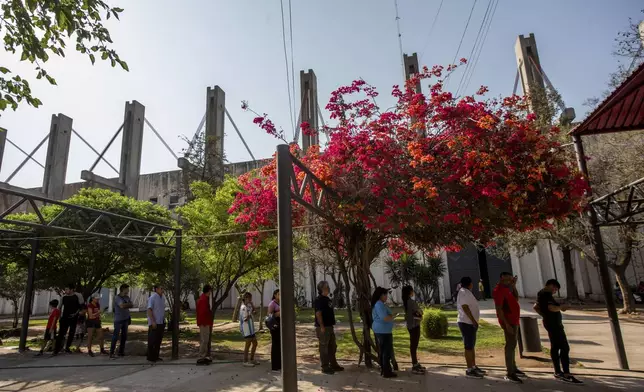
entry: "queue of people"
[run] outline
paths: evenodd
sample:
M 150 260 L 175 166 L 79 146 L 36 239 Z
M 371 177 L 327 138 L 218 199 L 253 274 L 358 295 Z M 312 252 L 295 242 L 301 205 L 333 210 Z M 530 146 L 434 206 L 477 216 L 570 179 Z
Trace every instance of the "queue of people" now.
M 114 300 L 114 326 L 109 353 L 105 349 L 101 319 L 102 313 L 98 296 L 92 296 L 86 305 L 82 296 L 75 292 L 74 285 L 68 284 L 60 301 L 52 299 L 42 346 L 37 356 L 41 356 L 53 345 L 53 356 L 63 350 L 70 353 L 75 336 L 79 341 L 78 350 L 87 332 L 87 355 L 94 357 L 93 346 L 96 338 L 101 353 L 115 359 L 116 345 L 120 338 L 118 356 L 124 356 L 128 330 L 131 320 L 130 310 L 133 306 L 129 296 L 129 285 L 122 284 Z M 561 313 L 569 308 L 557 302 L 554 297 L 561 287 L 557 280 L 551 278 L 539 293 L 533 310 L 541 316 L 551 344 L 550 352 L 556 378 L 569 383 L 582 384 L 570 372 L 569 344 L 565 332 Z M 521 309 L 516 288 L 517 278 L 504 271 L 492 293 L 498 321 L 504 333 L 505 347 L 506 380 L 520 384 L 527 375 L 517 367 L 516 360 Z M 487 372 L 477 366 L 475 349 L 480 322 L 479 300 L 484 299 L 483 293 L 478 298 L 473 294 L 474 282 L 470 277 L 463 277 L 458 284 L 459 289 L 454 296 L 458 312 L 457 324 L 462 336 L 467 377 L 484 378 Z M 318 340 L 321 369 L 324 374 L 332 374 L 345 370 L 336 359 L 337 345 L 335 331 L 336 319 L 328 281 L 320 281 L 317 286 L 318 296 L 314 302 L 314 324 Z M 371 303 L 372 328 L 378 348 L 378 360 L 383 378 L 397 378 L 393 336 L 394 320 L 401 314 L 394 314 L 388 304 L 389 290 L 378 286 L 373 293 Z M 165 328 L 165 302 L 163 286 L 155 285 L 147 303 L 148 339 L 147 360 L 153 363 L 162 360 L 159 355 Z M 413 287 L 405 286 L 402 290 L 405 324 L 409 334 L 409 347 L 413 374 L 423 374 L 426 369 L 419 363 L 417 354 L 423 313 L 416 301 Z M 239 316 L 240 330 L 245 342 L 243 364 L 248 368 L 260 364 L 255 358 L 257 343 L 254 318 L 256 311 L 251 293 L 243 293 Z M 199 364 L 212 363 L 210 346 L 213 324 L 213 312 L 210 301 L 212 286 L 205 285 L 196 305 L 197 321 L 200 332 Z M 273 292 L 265 323 L 271 335 L 271 370 L 281 372 L 280 312 L 280 289 Z M 484 288 L 483 283 L 479 281 L 479 292 Z M 56 336 L 56 324 L 60 330 Z

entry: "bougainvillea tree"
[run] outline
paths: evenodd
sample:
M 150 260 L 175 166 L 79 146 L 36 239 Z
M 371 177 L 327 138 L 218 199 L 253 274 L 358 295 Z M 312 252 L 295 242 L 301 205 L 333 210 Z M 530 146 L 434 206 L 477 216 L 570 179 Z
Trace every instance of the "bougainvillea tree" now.
M 396 105 L 388 110 L 381 110 L 377 103 L 378 91 L 361 79 L 334 91 L 326 108 L 337 125 L 326 130 L 330 140 L 322 152 L 316 145 L 303 153 L 297 145 L 291 144 L 291 151 L 339 195 L 329 208 L 335 224 L 322 226 L 323 236 L 334 239 L 340 255 L 346 257 L 345 276 L 349 277 L 358 298 L 357 306 L 363 322 L 363 340 L 353 337 L 360 349 L 369 355 L 371 318 L 370 299 L 372 287 L 369 275 L 370 265 L 387 246 L 394 257 L 412 248 L 428 250 L 460 248 L 461 244 L 473 241 L 486 243 L 508 230 L 520 231 L 543 227 L 550 218 L 558 217 L 580 208 L 585 184 L 557 152 L 556 127 L 545 132 L 535 125 L 534 115 L 529 114 L 525 100 L 517 96 L 498 99 L 485 99 L 487 89 L 482 86 L 476 95 L 457 98 L 443 88 L 443 78 L 457 66 L 434 66 L 409 79 L 404 88 L 392 87 Z M 248 236 L 249 244 L 262 240 L 261 230 L 274 227 L 277 221 L 275 163 L 239 179 L 244 191 L 238 195 L 230 211 L 253 230 Z M 266 131 L 280 138 L 281 134 L 264 114 L 253 121 Z M 301 222 L 305 215 L 303 207 L 293 204 L 294 224 Z M 429 84 L 429 93 L 425 95 L 414 91 L 418 81 Z M 304 174 L 296 169 L 296 175 L 301 182 Z M 302 124 L 303 131 L 312 132 L 307 124 Z

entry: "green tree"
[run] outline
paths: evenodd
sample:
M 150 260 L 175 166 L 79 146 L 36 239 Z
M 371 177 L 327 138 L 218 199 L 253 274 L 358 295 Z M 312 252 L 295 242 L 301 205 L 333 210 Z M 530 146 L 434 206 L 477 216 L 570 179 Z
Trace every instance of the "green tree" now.
M 13 328 L 17 328 L 18 324 L 19 308 L 19 301 L 25 294 L 27 278 L 27 271 L 23 264 L 15 262 L 10 262 L 0 266 L 1 272 L 0 277 L 0 297 L 4 298 L 12 303 L 13 311 Z
M 385 261 L 386 272 L 389 276 L 392 288 L 398 288 L 409 284 L 415 280 L 417 274 L 419 263 L 418 257 L 414 254 L 408 255 L 404 253 L 398 261 L 390 258 Z
M 117 64 L 125 70 L 129 70 L 126 62 L 122 60 L 112 47 L 113 42 L 109 32 L 103 22 L 103 15 L 107 20 L 112 16 L 118 19 L 123 9 L 109 6 L 105 1 L 98 0 L 67 1 L 63 0 L 0 0 L 0 7 L 2 14 L 0 21 L 0 30 L 3 34 L 4 48 L 6 52 L 20 55 L 20 61 L 28 61 L 34 64 L 38 79 L 45 78 L 51 85 L 56 85 L 56 81 L 43 67 L 52 55 L 64 57 L 68 42 L 75 40 L 75 50 L 87 56 L 93 65 L 97 58 L 110 61 L 113 68 Z M 32 94 L 31 87 L 27 79 L 16 74 L 4 66 L 0 66 L 0 111 L 10 107 L 15 110 L 23 100 L 36 108 L 43 103 Z
M 276 258 L 265 257 L 265 253 L 277 251 L 277 241 L 275 235 L 271 236 L 258 247 L 247 246 L 245 234 L 247 228 L 243 225 L 235 222 L 235 216 L 228 213 L 236 195 L 240 190 L 237 180 L 232 177 L 226 177 L 222 185 L 214 191 L 213 187 L 205 182 L 195 182 L 190 186 L 194 199 L 177 210 L 181 221 L 185 228 L 184 236 L 194 243 L 185 257 L 191 258 L 201 265 L 202 277 L 204 282 L 212 286 L 213 309 L 217 309 L 228 297 L 232 288 L 244 276 L 269 263 L 276 263 Z
M 74 283 L 81 294 L 86 298 L 106 286 L 110 279 L 135 275 L 147 270 L 167 268 L 162 258 L 157 257 L 157 252 L 154 247 L 117 240 L 86 236 L 59 236 L 47 234 L 51 239 L 46 238 L 40 241 L 40 251 L 36 268 L 36 287 L 44 290 L 51 289 L 61 293 L 66 284 Z M 65 201 L 70 204 L 81 206 L 166 225 L 170 225 L 172 221 L 168 210 L 164 208 L 146 201 L 139 201 L 105 189 L 86 188 Z M 46 222 L 51 222 L 55 217 L 57 225 L 73 228 L 88 227 L 100 214 L 87 214 L 63 213 L 63 207 L 56 205 L 42 207 L 41 212 Z M 111 219 L 103 219 L 94 226 L 94 231 L 105 232 L 113 227 L 124 227 L 126 223 Z M 11 215 L 8 219 L 32 221 L 37 221 L 38 217 L 33 213 Z M 123 235 L 140 235 L 131 226 Z
M 421 295 L 421 298 L 425 301 L 431 300 L 439 289 L 439 279 L 444 276 L 446 269 L 440 257 L 434 257 L 424 256 L 424 262 L 419 263 L 414 278 L 414 282 L 418 291 Z

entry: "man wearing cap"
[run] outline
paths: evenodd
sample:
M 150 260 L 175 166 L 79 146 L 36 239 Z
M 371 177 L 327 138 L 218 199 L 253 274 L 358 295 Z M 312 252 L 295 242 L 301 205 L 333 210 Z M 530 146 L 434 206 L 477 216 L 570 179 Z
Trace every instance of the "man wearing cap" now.
M 322 281 L 317 284 L 318 296 L 314 302 L 315 314 L 315 324 L 318 340 L 319 338 L 319 349 L 322 372 L 326 374 L 331 374 L 345 369 L 338 364 L 336 357 L 336 352 L 337 348 L 334 327 L 336 323 L 332 301 L 329 297 L 330 289 L 327 281 Z

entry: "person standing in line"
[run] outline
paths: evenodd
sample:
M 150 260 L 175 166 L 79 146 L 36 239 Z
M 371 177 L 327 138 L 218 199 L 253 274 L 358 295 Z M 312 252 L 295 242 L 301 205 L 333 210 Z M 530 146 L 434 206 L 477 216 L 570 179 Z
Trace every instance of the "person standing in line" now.
M 483 378 L 487 373 L 476 366 L 476 360 L 475 349 L 477 333 L 479 325 L 480 311 L 478 301 L 472 293 L 473 285 L 473 280 L 469 277 L 463 277 L 461 280 L 461 289 L 458 295 L 457 304 L 458 315 L 457 322 L 463 338 L 464 348 L 465 352 L 464 354 L 467 366 L 466 377 Z
M 478 285 L 479 292 L 479 296 L 480 300 L 486 301 L 485 287 L 483 281 L 483 279 L 480 279 Z
M 417 358 L 417 351 L 420 339 L 421 330 L 420 328 L 422 317 L 422 311 L 415 300 L 415 294 L 412 286 L 404 286 L 402 289 L 402 299 L 405 312 L 405 318 L 406 324 L 410 337 L 410 351 L 412 362 L 412 372 L 418 374 L 424 374 L 426 369 L 420 364 Z
M 280 319 L 280 290 L 276 289 L 273 293 L 272 300 L 268 307 L 268 315 L 272 316 L 276 321 L 276 328 L 270 329 L 271 337 L 271 370 L 276 372 L 281 371 L 281 342 Z
M 555 279 L 551 279 L 546 282 L 545 288 L 538 292 L 537 301 L 533 308 L 535 312 L 542 316 L 544 328 L 547 330 L 551 346 L 551 358 L 553 363 L 555 374 L 555 378 L 566 382 L 577 384 L 583 383 L 574 377 L 570 372 L 570 362 L 569 355 L 570 347 L 565 332 L 561 312 L 565 312 L 569 307 L 565 304 L 560 304 L 555 300 L 554 296 L 560 289 L 560 283 Z
M 246 292 L 243 296 L 239 314 L 240 324 L 240 331 L 245 341 L 244 356 L 244 367 L 253 367 L 260 364 L 259 362 L 255 360 L 255 354 L 258 342 L 256 338 L 253 314 L 254 310 L 252 302 L 252 295 L 250 292 Z M 249 349 L 250 351 L 250 358 L 249 355 Z
M 385 378 L 394 378 L 398 375 L 392 370 L 393 348 L 393 334 L 392 334 L 394 323 L 393 321 L 395 317 L 392 313 L 391 309 L 387 307 L 386 302 L 388 298 L 388 290 L 381 287 L 377 287 L 374 292 L 372 298 L 372 329 L 378 341 L 379 351 L 379 361 L 381 368 L 381 375 Z
M 87 305 L 87 319 L 86 324 L 88 332 L 88 352 L 89 356 L 94 357 L 94 354 L 92 350 L 93 338 L 95 334 L 99 341 L 100 353 L 106 355 L 108 354 L 104 347 L 104 335 L 101 322 L 101 312 L 99 300 L 99 294 L 92 295 L 91 302 Z
M 111 341 L 110 352 L 110 358 L 114 359 L 116 346 L 120 334 L 120 340 L 118 356 L 123 358 L 124 354 L 125 346 L 127 339 L 128 327 L 131 323 L 130 309 L 134 306 L 129 297 L 129 285 L 125 284 L 122 284 L 119 289 L 119 293 L 115 298 L 114 302 L 115 306 L 114 313 L 114 327 Z
M 203 288 L 202 293 L 196 304 L 196 313 L 197 323 L 200 333 L 200 344 L 198 364 L 208 364 L 212 362 L 210 356 L 209 347 L 213 324 L 213 315 L 210 303 L 212 287 L 206 284 Z
M 53 355 L 58 355 L 63 346 L 63 342 L 67 334 L 67 339 L 65 345 L 65 353 L 71 353 L 71 347 L 74 337 L 81 303 L 75 292 L 75 284 L 67 284 L 64 290 L 65 295 L 63 297 L 61 303 L 61 312 L 59 334 L 57 338 L 54 350 Z
M 165 298 L 163 297 L 164 289 L 159 285 L 155 285 L 153 288 L 153 292 L 149 298 L 147 306 L 148 332 L 148 339 L 147 360 L 154 363 L 162 360 L 159 355 L 165 327 Z
M 56 325 L 60 317 L 61 313 L 58 308 L 59 302 L 57 299 L 55 299 L 49 302 L 50 308 L 50 312 L 47 323 L 42 348 L 36 356 L 42 356 L 51 344 L 56 341 L 55 331 L 56 329 Z
M 333 301 L 329 298 L 330 288 L 327 281 L 320 281 L 317 286 L 318 296 L 314 301 L 316 333 L 319 341 L 319 352 L 322 369 L 322 373 L 327 374 L 333 374 L 345 369 L 338 364 L 336 357 L 337 346 L 334 328 L 336 323 L 333 305 Z
M 518 342 L 518 335 L 520 316 L 520 307 L 518 299 L 518 293 L 516 287 L 517 277 L 513 277 L 511 273 L 507 272 L 502 272 L 500 276 L 500 280 L 493 292 L 493 296 L 498 320 L 501 327 L 504 331 L 505 345 L 505 360 L 507 371 L 505 380 L 521 384 L 522 380 L 518 377 L 526 377 L 525 373 L 519 370 L 516 364 L 516 350 Z

